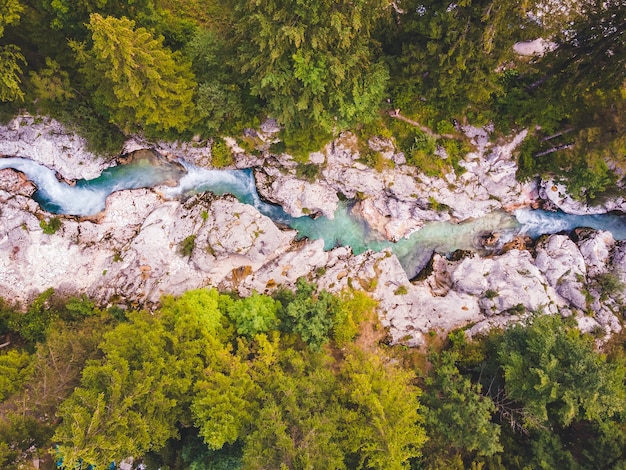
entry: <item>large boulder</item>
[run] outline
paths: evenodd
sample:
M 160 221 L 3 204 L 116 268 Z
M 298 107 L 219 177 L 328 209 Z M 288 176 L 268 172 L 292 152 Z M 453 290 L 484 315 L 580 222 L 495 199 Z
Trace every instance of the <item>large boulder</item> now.
M 87 144 L 84 139 L 69 131 L 56 120 L 49 118 L 35 117 L 28 115 L 23 115 L 17 117 L 5 125 L 0 123 L 0 156 L 21 157 L 31 159 L 59 172 L 65 178 L 69 180 L 81 179 L 94 179 L 106 168 L 114 164 L 114 158 L 105 159 L 87 150 Z
M 585 295 L 585 287 L 587 276 L 585 261 L 576 244 L 568 237 L 564 235 L 551 235 L 540 241 L 536 247 L 536 254 L 535 265 L 545 276 L 550 286 L 554 288 L 560 296 L 567 300 L 570 304 L 581 310 L 587 310 L 587 299 Z
M 516 313 L 522 310 L 536 312 L 555 313 L 565 304 L 533 262 L 530 252 L 513 249 L 498 257 L 482 258 L 475 255 L 462 260 L 451 274 L 452 289 L 457 292 L 478 297 L 481 310 L 487 316 Z

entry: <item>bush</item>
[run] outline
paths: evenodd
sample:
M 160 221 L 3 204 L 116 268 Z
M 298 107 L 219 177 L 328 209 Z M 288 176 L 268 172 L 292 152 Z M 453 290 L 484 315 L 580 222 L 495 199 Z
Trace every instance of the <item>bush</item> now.
M 60 218 L 56 217 L 52 217 L 47 223 L 44 219 L 40 221 L 40 226 L 45 234 L 52 235 L 56 233 L 62 226 L 62 222 Z
M 307 163 L 311 152 L 322 150 L 327 142 L 332 141 L 332 135 L 327 133 L 320 129 L 311 126 L 306 128 L 294 128 L 287 130 L 282 133 L 282 139 L 285 145 L 286 152 L 292 155 L 299 163 Z
M 212 157 L 212 165 L 216 168 L 223 168 L 234 164 L 234 159 L 231 150 L 223 139 L 217 138 L 213 141 L 211 149 Z
M 179 247 L 179 252 L 182 256 L 186 257 L 190 257 L 192 255 L 195 245 L 195 241 L 196 235 L 190 235 L 180 242 Z
M 375 317 L 375 309 L 378 305 L 377 302 L 362 291 L 343 292 L 340 300 L 339 307 L 336 311 L 333 328 L 333 337 L 338 346 L 343 346 L 349 343 L 356 337 L 359 332 L 359 327 L 362 322 L 368 321 Z
M 319 174 L 320 167 L 315 164 L 310 164 L 298 163 L 296 170 L 296 174 L 298 178 L 306 180 L 310 182 L 314 182 L 317 178 Z

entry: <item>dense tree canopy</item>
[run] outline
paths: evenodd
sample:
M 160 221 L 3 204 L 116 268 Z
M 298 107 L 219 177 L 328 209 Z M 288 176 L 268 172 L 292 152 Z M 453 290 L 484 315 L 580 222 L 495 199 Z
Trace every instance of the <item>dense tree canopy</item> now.
M 248 76 L 251 92 L 265 101 L 271 114 L 284 124 L 299 127 L 314 125 L 328 131 L 339 130 L 372 117 L 382 99 L 388 75 L 385 67 L 374 55 L 376 45 L 370 35 L 377 19 L 390 7 L 387 0 L 330 1 L 326 0 L 302 1 L 274 0 L 270 1 L 242 0 L 237 5 L 237 28 L 241 39 L 238 59 L 242 71 Z
M 58 410 L 62 421 L 54 436 L 59 454 L 68 468 L 87 463 L 99 467 L 130 455 L 139 456 L 164 449 L 169 443 L 181 437 L 181 431 L 193 424 L 209 450 L 219 451 L 237 444 L 241 449 L 239 457 L 245 468 L 406 468 L 410 459 L 419 455 L 426 436 L 420 423 L 419 390 L 412 383 L 412 375 L 375 353 L 362 351 L 351 344 L 345 358 L 337 360 L 330 351 L 306 345 L 307 337 L 292 329 L 279 334 L 275 315 L 278 304 L 273 298 L 256 294 L 246 299 L 238 299 L 219 294 L 214 290 L 189 291 L 178 299 L 166 298 L 160 311 L 153 315 L 144 312 L 130 313 L 127 320 L 105 335 L 99 347 L 104 358 L 86 364 L 80 385 Z M 302 284 L 306 295 L 311 298 L 306 284 Z
M 13 44 L 0 45 L 0 102 L 13 101 L 24 98 L 24 94 L 20 87 L 22 70 L 21 66 L 25 64 L 25 59 L 21 52 L 19 47 Z M 19 0 L 9 0 L 0 4 L 0 41 L 4 35 L 6 26 L 16 24 L 19 22 L 23 8 Z
M 88 84 L 93 87 L 96 101 L 109 111 L 109 120 L 127 131 L 140 131 L 146 127 L 164 131 L 171 129 L 183 131 L 190 125 L 189 119 L 193 112 L 192 94 L 195 84 L 189 63 L 183 61 L 179 54 L 173 53 L 163 46 L 163 37 L 155 38 L 146 28 L 135 28 L 134 21 L 124 18 L 105 17 L 92 13 L 88 27 L 92 35 L 92 45 L 88 49 L 82 44 L 75 43 L 74 47 L 82 64 L 81 71 L 86 75 Z

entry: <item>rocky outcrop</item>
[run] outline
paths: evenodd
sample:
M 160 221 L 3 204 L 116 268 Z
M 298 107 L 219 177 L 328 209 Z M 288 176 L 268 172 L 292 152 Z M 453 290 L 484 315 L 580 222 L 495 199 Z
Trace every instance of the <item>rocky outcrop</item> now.
M 587 275 L 584 258 L 575 243 L 568 237 L 564 235 L 552 235 L 539 242 L 536 247 L 536 253 L 535 265 L 545 276 L 550 286 L 554 288 L 560 295 L 575 307 L 581 310 L 586 310 L 587 302 L 584 293 L 584 285 Z
M 428 222 L 447 220 L 461 221 L 480 217 L 503 208 L 510 210 L 531 204 L 536 196 L 535 183 L 521 184 L 515 179 L 516 165 L 512 158 L 512 151 L 524 139 L 526 132 L 521 133 L 508 142 L 493 147 L 489 142 L 488 133 L 485 129 L 469 128 L 465 131 L 473 141 L 477 150 L 469 154 L 459 164 L 463 169 L 462 175 L 453 171 L 441 178 L 427 176 L 405 163 L 404 155 L 396 150 L 391 141 L 378 138 L 370 140 L 368 151 L 377 152 L 386 164 L 380 169 L 371 168 L 363 163 L 356 136 L 346 133 L 325 147 L 324 152 L 311 154 L 311 161 L 320 166 L 321 172 L 315 185 L 296 179 L 293 161 L 291 171 L 285 172 L 287 156 L 283 155 L 276 165 L 266 162 L 262 170 L 266 175 L 259 177 L 261 195 L 285 206 L 288 212 L 295 216 L 304 213 L 321 213 L 327 216 L 336 206 L 337 194 L 360 201 L 355 207 L 355 212 L 387 239 L 395 241 L 408 236 Z
M 323 183 L 317 183 L 301 180 L 288 175 L 283 175 L 278 169 L 268 169 L 264 171 L 256 171 L 256 177 L 257 185 L 260 195 L 273 203 L 281 205 L 286 212 L 294 217 L 323 215 L 332 220 L 338 205 L 339 199 L 335 191 Z
M 180 294 L 189 289 L 220 283 L 235 270 L 244 267 L 255 270 L 289 248 L 295 232 L 278 230 L 274 223 L 251 207 L 240 203 L 231 197 L 219 198 L 196 196 L 184 202 L 164 200 L 153 190 L 135 190 L 116 193 L 109 198 L 107 212 L 98 222 L 60 216 L 62 226 L 53 234 L 45 234 L 39 220 L 49 220 L 52 216 L 42 211 L 31 198 L 14 192 L 21 183 L 14 172 L 7 170 L 0 173 L 2 212 L 0 243 L 0 296 L 23 302 L 36 293 L 51 287 L 66 293 L 84 292 L 104 303 L 123 299 L 141 304 L 156 303 L 163 294 Z
M 102 302 L 151 306 L 165 294 L 179 294 L 191 288 L 213 286 L 247 295 L 254 291 L 271 292 L 280 287 L 292 287 L 302 275 L 334 293 L 347 289 L 363 289 L 379 302 L 379 315 L 392 340 L 413 346 L 423 345 L 428 335 L 466 326 L 473 335 L 490 326 L 501 326 L 536 311 L 576 316 L 583 331 L 619 332 L 626 280 L 626 244 L 614 240 L 610 233 L 578 229 L 572 238 L 555 234 L 542 239 L 529 252 L 527 240 L 504 245 L 492 234 L 486 237 L 478 220 L 473 231 L 482 242 L 496 241 L 486 257 L 467 253 L 450 259 L 440 254 L 432 254 L 429 274 L 412 281 L 391 251 L 354 253 L 344 246 L 325 252 L 322 240 L 295 241 L 296 232 L 279 227 L 252 207 L 227 196 L 196 195 L 185 200 L 169 200 L 155 188 L 116 192 L 107 198 L 107 208 L 98 218 L 56 217 L 63 223 L 55 233 L 43 232 L 54 216 L 44 211 L 30 198 L 36 188 L 13 170 L 1 170 L 0 179 L 0 295 L 21 302 L 50 287 L 69 294 L 84 292 Z M 460 163 L 467 170 L 462 174 L 451 173 L 442 178 L 428 178 L 404 163 L 404 156 L 388 141 L 376 138 L 369 144 L 387 163 L 378 170 L 361 163 L 355 137 L 347 134 L 311 157 L 320 168 L 320 178 L 314 183 L 296 177 L 298 164 L 287 155 L 245 157 L 242 150 L 236 158 L 237 165 L 261 161 L 263 168 L 258 170 L 259 192 L 266 198 L 280 203 L 293 215 L 317 214 L 332 217 L 338 204 L 338 194 L 359 199 L 353 211 L 388 239 L 397 240 L 421 228 L 427 221 L 472 219 L 499 209 L 528 204 L 537 197 L 534 186 L 516 183 L 511 151 L 524 138 L 522 134 L 501 145 L 490 145 L 486 130 L 470 128 L 465 131 L 477 148 Z M 0 130 L 8 135 L 2 153 L 32 157 L 57 169 L 65 179 L 85 177 L 109 164 L 84 151 L 80 141 L 63 149 L 70 138 L 51 121 L 33 122 L 26 120 Z M 197 164 L 205 164 L 209 147 L 198 141 L 186 149 Z M 414 254 L 421 268 L 431 256 L 431 251 Z M 254 137 L 270 143 L 274 129 L 270 127 L 265 134 Z M 164 146 L 160 149 L 174 156 L 181 145 Z M 446 233 L 447 243 L 454 247 L 456 234 Z M 132 148 L 142 148 L 143 142 L 134 142 Z M 30 128 L 45 132 L 38 137 Z
M 577 215 L 602 214 L 613 211 L 623 212 L 626 213 L 626 198 L 619 195 L 606 200 L 600 201 L 595 205 L 590 205 L 584 202 L 576 200 L 568 194 L 564 184 L 549 179 L 539 182 L 539 198 L 548 202 L 550 207 L 555 208 L 567 213 Z
M 115 160 L 111 158 L 105 159 L 88 151 L 86 143 L 84 139 L 70 132 L 54 119 L 21 115 L 12 120 L 6 125 L 0 125 L 0 156 L 25 157 L 33 160 L 55 170 L 68 180 L 85 179 L 92 179 L 96 177 L 106 168 L 115 164 Z

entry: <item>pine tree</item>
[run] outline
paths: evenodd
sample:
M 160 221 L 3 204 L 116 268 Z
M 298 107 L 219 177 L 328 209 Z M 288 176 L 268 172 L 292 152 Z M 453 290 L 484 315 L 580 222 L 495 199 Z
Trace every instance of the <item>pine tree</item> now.
M 94 90 L 95 100 L 108 111 L 110 121 L 127 132 L 145 129 L 163 131 L 174 129 L 181 132 L 189 127 L 189 117 L 193 112 L 192 96 L 195 84 L 189 63 L 182 61 L 179 53 L 173 53 L 163 45 L 163 37 L 155 37 L 146 28 L 135 28 L 135 22 L 126 18 L 103 17 L 93 13 L 88 27 L 92 34 L 92 46 L 87 50 L 85 44 L 73 42 L 72 45 L 83 65 L 81 70 L 85 74 L 88 83 Z
M 238 62 L 243 73 L 247 75 L 252 94 L 266 101 L 271 115 L 287 126 L 304 128 L 312 124 L 326 131 L 343 128 L 358 121 L 370 118 L 377 110 L 385 89 L 388 76 L 386 67 L 374 58 L 375 44 L 370 35 L 377 18 L 385 14 L 386 0 L 295 0 L 239 0 L 237 29 L 240 35 L 241 46 Z

